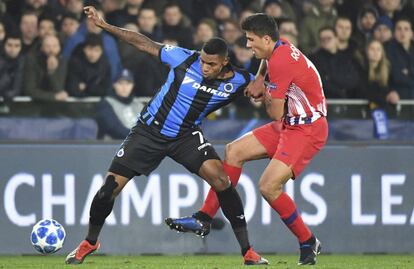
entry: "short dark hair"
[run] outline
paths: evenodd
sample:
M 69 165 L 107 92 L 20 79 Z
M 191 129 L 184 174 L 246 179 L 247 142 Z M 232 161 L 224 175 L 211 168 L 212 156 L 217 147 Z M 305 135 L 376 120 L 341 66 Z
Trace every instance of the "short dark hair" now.
M 320 28 L 318 32 L 318 36 L 320 36 L 320 34 L 324 31 L 331 31 L 334 35 L 335 36 L 336 36 L 336 32 L 334 28 L 331 26 L 324 26 Z
M 86 37 L 84 43 L 84 47 L 88 46 L 92 47 L 96 47 L 98 46 L 102 48 L 103 48 L 103 44 L 101 35 L 92 33 L 89 33 Z
M 17 39 L 21 41 L 22 41 L 20 32 L 17 30 L 13 30 L 8 32 L 7 33 L 4 39 L 4 45 L 8 39 Z
M 212 38 L 203 44 L 202 50 L 205 52 L 205 53 L 214 55 L 218 55 L 222 57 L 227 57 L 228 55 L 228 46 L 224 39 L 216 37 Z
M 258 13 L 248 17 L 242 21 L 241 26 L 242 30 L 252 32 L 260 37 L 267 35 L 271 37 L 273 41 L 278 41 L 279 39 L 279 32 L 277 24 L 273 17 L 270 16 L 263 13 Z
M 410 19 L 411 18 L 409 18 L 405 16 L 401 16 L 397 18 L 394 23 L 394 29 L 395 29 L 397 24 L 402 21 L 407 22 L 409 23 L 412 28 L 412 23 Z

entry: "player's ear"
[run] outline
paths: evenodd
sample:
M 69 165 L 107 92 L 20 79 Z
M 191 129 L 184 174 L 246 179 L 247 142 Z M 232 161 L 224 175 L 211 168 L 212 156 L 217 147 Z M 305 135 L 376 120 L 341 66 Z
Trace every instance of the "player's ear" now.
M 224 66 L 226 66 L 229 62 L 229 58 L 230 57 L 226 56 L 223 61 L 222 64 Z

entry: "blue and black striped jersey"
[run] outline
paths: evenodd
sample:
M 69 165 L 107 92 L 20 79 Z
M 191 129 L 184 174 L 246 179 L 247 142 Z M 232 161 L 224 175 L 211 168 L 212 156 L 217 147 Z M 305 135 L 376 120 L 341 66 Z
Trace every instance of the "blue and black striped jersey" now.
M 156 125 L 160 131 L 164 136 L 173 138 L 178 136 L 187 130 L 201 124 L 202 119 L 210 113 L 229 103 L 236 97 L 241 94 L 249 82 L 254 79 L 253 75 L 246 71 L 233 68 L 234 76 L 228 79 L 222 80 L 223 79 L 207 80 L 202 76 L 199 52 L 185 49 L 180 47 L 166 45 L 161 48 L 159 54 L 160 60 L 170 66 L 170 71 L 167 79 L 145 108 L 141 111 L 140 121 L 148 125 Z

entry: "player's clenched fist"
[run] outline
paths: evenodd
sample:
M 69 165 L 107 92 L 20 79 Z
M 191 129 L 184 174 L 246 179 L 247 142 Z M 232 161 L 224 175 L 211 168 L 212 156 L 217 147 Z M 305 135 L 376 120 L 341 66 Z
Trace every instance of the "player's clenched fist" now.
M 265 90 L 264 79 L 262 76 L 258 76 L 255 80 L 250 82 L 248 86 L 246 87 L 245 92 L 244 92 L 246 96 L 251 97 L 255 99 L 259 98 L 264 95 Z
M 104 19 L 102 17 L 98 12 L 93 6 L 86 6 L 85 8 L 84 6 L 84 11 L 87 16 L 87 18 L 93 21 L 98 27 L 102 27 L 105 23 Z

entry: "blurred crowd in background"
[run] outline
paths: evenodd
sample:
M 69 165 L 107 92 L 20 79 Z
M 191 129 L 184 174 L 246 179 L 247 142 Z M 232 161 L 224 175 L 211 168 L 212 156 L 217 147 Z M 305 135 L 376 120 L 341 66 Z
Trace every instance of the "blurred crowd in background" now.
M 101 128 L 118 131 L 123 126 L 122 134 L 114 137 L 122 137 L 128 130 L 142 105 L 137 103 L 135 97 L 151 97 L 165 81 L 169 68 L 161 64 L 158 59 L 141 52 L 103 31 L 85 18 L 82 8 L 87 5 L 95 6 L 108 23 L 142 33 L 155 41 L 197 50 L 211 37 L 219 36 L 226 40 L 230 48 L 230 57 L 232 64 L 256 73 L 259 63 L 246 46 L 246 40 L 239 24 L 245 17 L 258 12 L 264 12 L 274 17 L 278 23 L 281 36 L 297 46 L 315 65 L 320 73 L 326 97 L 330 99 L 368 99 L 369 109 L 384 108 L 391 109 L 404 99 L 414 99 L 414 39 L 412 26 L 414 22 L 414 0 L 341 0 L 168 0 L 2 0 L 0 4 L 0 92 L 4 112 L 15 96 L 29 96 L 32 100 L 41 102 L 66 101 L 70 97 L 102 97 L 102 101 L 97 105 L 97 120 Z M 250 105 L 250 101 L 242 98 L 235 103 L 240 109 Z M 113 126 L 112 122 L 119 122 L 118 126 Z

